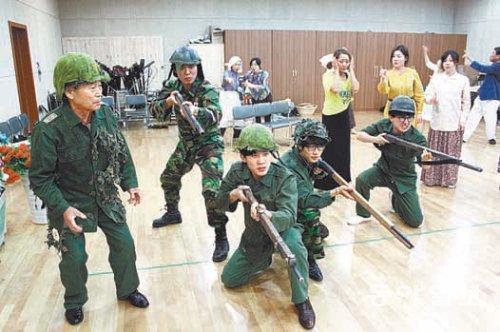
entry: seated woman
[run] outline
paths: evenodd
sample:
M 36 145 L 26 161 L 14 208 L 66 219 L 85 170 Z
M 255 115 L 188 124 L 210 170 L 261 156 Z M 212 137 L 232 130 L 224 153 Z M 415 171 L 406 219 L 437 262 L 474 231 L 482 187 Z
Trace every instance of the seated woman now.
M 269 78 L 269 73 L 261 68 L 261 62 L 262 64 L 261 58 L 255 57 L 251 59 L 250 64 L 251 70 L 246 73 L 244 79 L 243 86 L 248 89 L 251 95 L 251 100 L 252 104 L 268 103 L 272 103 L 272 95 L 269 86 L 268 82 Z M 269 122 L 271 118 L 271 115 L 265 117 L 265 122 Z M 261 123 L 261 118 L 260 117 L 256 118 L 257 123 Z
M 237 56 L 232 56 L 227 63 L 227 69 L 224 73 L 222 81 L 222 85 L 223 91 L 220 91 L 219 96 L 219 100 L 222 112 L 222 117 L 220 121 L 219 127 L 221 130 L 221 135 L 223 136 L 227 127 L 230 127 L 234 125 L 232 111 L 233 107 L 241 105 L 240 95 L 242 92 L 240 85 L 241 80 L 240 75 L 242 71 L 242 64 L 241 59 Z M 239 130 L 235 130 L 233 137 L 239 137 Z

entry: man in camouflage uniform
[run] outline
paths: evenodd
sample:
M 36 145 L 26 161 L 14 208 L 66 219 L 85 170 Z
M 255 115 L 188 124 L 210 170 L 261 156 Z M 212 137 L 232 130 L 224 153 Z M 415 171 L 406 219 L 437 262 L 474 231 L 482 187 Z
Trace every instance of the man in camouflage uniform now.
M 135 205 L 140 203 L 141 198 L 134 165 L 125 140 L 119 130 L 111 109 L 100 102 L 102 94 L 101 81 L 105 79 L 98 65 L 90 56 L 80 53 L 68 53 L 59 59 L 54 69 L 54 84 L 58 98 L 63 100 L 62 105 L 50 113 L 34 127 L 32 137 L 32 161 L 29 175 L 32 188 L 47 206 L 50 228 L 55 229 L 60 236 L 60 241 L 51 242 L 61 251 L 60 276 L 65 289 L 64 303 L 66 320 L 73 325 L 81 322 L 84 317 L 82 307 L 88 299 L 86 285 L 88 274 L 86 266 L 85 232 L 96 232 L 98 225 L 105 234 L 110 250 L 109 261 L 113 271 L 118 299 L 127 300 L 136 307 L 147 307 L 149 303 L 145 296 L 137 291 L 139 280 L 135 264 L 136 256 L 134 242 L 126 222 L 125 210 L 118 193 L 117 184 L 130 195 L 128 202 Z
M 326 191 L 318 192 L 314 191 L 313 183 L 316 179 L 324 177 L 326 173 L 319 168 L 315 167 L 315 163 L 321 159 L 321 155 L 329 139 L 325 125 L 316 120 L 308 119 L 304 119 L 296 128 L 294 134 L 294 147 L 284 154 L 280 160 L 295 176 L 297 180 L 298 194 L 298 217 L 297 221 L 304 226 L 304 231 L 302 234 L 302 240 L 308 251 L 309 272 L 309 276 L 312 280 L 321 281 L 323 277 L 322 273 L 315 259 L 320 259 L 325 257 L 320 230 L 320 209 L 330 205 L 335 200 L 335 196 L 340 195 L 352 199 L 349 193 L 354 189 L 346 186 L 340 186 L 330 191 Z
M 160 96 L 160 100 L 155 102 L 152 108 L 153 115 L 160 120 L 164 120 L 174 111 L 178 120 L 179 141 L 160 178 L 166 204 L 167 211 L 159 218 L 153 221 L 153 227 L 160 227 L 168 225 L 181 223 L 182 219 L 178 207 L 180 197 L 181 181 L 182 176 L 189 172 L 195 163 L 201 168 L 203 192 L 209 226 L 215 227 L 215 248 L 212 259 L 215 263 L 226 259 L 229 249 L 225 225 L 228 219 L 223 210 L 217 209 L 213 202 L 219 189 L 223 173 L 223 163 L 222 156 L 224 148 L 223 141 L 218 129 L 218 123 L 221 112 L 217 91 L 204 78 L 200 57 L 195 50 L 186 45 L 175 50 L 170 59 L 172 72 L 177 79 L 164 81 Z M 200 135 L 196 134 L 185 117 L 184 111 L 177 104 L 174 95 L 180 93 L 185 100 L 184 105 L 189 108 L 205 132 Z
M 254 124 L 245 128 L 242 132 L 236 147 L 240 152 L 241 161 L 233 164 L 223 180 L 220 191 L 217 197 L 217 205 L 226 211 L 235 211 L 239 201 L 243 201 L 245 227 L 239 247 L 223 269 L 222 280 L 226 287 L 233 288 L 246 284 L 252 276 L 268 267 L 272 263 L 273 245 L 259 220 L 256 206 L 250 206 L 243 192 L 245 188 L 250 188 L 263 209 L 296 258 L 298 270 L 305 280 L 301 282 L 289 268 L 288 273 L 292 289 L 292 301 L 297 309 L 300 323 L 304 328 L 311 329 L 315 324 L 315 314 L 308 296 L 308 278 L 307 251 L 301 240 L 301 225 L 296 223 L 297 197 L 297 190 L 295 177 L 285 167 L 271 162 L 273 153 L 277 148 L 271 132 L 265 127 L 258 124 Z

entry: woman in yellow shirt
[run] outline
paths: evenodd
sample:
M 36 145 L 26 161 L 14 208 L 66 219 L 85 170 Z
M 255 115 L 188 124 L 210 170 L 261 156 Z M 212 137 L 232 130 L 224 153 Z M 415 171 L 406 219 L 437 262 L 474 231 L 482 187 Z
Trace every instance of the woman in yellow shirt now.
M 377 88 L 380 93 L 387 97 L 387 101 L 384 111 L 384 117 L 388 118 L 388 112 L 391 100 L 400 95 L 404 95 L 408 96 L 414 100 L 416 105 L 415 111 L 416 115 L 414 121 L 414 125 L 422 123 L 422 114 L 425 96 L 421 80 L 416 70 L 406 67 L 409 56 L 408 48 L 404 45 L 398 45 L 391 51 L 391 57 L 392 69 L 388 70 L 381 68 L 379 73 L 380 77 L 380 81 Z
M 326 126 L 330 140 L 322 154 L 322 159 L 329 163 L 346 181 L 351 182 L 350 163 L 350 131 L 349 110 L 352 106 L 353 94 L 359 90 L 359 83 L 356 78 L 354 71 L 353 59 L 350 53 L 346 49 L 342 48 L 334 51 L 334 57 L 331 63 L 331 69 L 326 71 L 323 75 L 323 86 L 325 95 L 325 99 L 322 114 L 322 121 Z M 338 184 L 329 177 L 315 181 L 315 187 L 319 189 L 328 190 L 338 187 Z

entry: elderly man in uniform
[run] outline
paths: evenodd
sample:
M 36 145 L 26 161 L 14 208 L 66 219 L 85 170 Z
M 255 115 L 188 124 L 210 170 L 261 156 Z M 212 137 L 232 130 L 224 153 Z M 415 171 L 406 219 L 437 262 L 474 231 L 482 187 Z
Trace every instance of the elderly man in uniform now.
M 133 162 L 125 140 L 119 130 L 111 109 L 101 104 L 102 89 L 101 81 L 106 79 L 98 65 L 90 56 L 80 53 L 69 53 L 59 58 L 54 71 L 54 84 L 58 98 L 62 100 L 62 105 L 50 113 L 34 127 L 32 137 L 32 161 L 30 169 L 30 181 L 34 192 L 47 204 L 50 227 L 59 234 L 59 240 L 52 242 L 61 252 L 60 276 L 65 289 L 64 302 L 66 320 L 71 324 L 79 324 L 84 318 L 82 306 L 88 301 L 86 283 L 88 276 L 86 265 L 85 232 L 96 232 L 98 225 L 105 234 L 110 250 L 109 261 L 113 271 L 118 299 L 127 300 L 134 306 L 143 308 L 149 305 L 145 296 L 137 291 L 139 280 L 135 263 L 136 257 L 134 242 L 126 222 L 125 210 L 118 193 L 116 185 L 129 194 L 129 204 L 140 204 L 141 196 Z
M 174 111 L 178 122 L 179 141 L 160 178 L 166 204 L 166 212 L 159 218 L 154 220 L 153 227 L 162 227 L 168 225 L 181 223 L 182 219 L 178 206 L 180 198 L 181 178 L 192 169 L 195 163 L 200 167 L 202 175 L 202 184 L 208 223 L 211 227 L 215 227 L 215 248 L 212 258 L 213 262 L 221 262 L 227 258 L 229 247 L 225 225 L 228 219 L 224 211 L 216 208 L 214 203 L 215 197 L 220 187 L 223 173 L 223 163 L 222 156 L 224 148 L 223 141 L 218 129 L 218 124 L 221 114 L 218 93 L 204 78 L 200 57 L 195 50 L 187 46 L 182 46 L 174 51 L 170 59 L 171 65 L 171 71 L 177 79 L 173 80 L 166 80 L 160 93 L 160 99 L 154 103 L 152 110 L 155 117 L 164 120 Z M 183 109 L 176 103 L 175 94 L 181 94 L 185 100 L 184 104 L 190 109 L 198 122 L 205 131 L 200 135 L 195 134 L 186 118 Z
M 349 193 L 354 189 L 347 186 L 340 186 L 332 190 L 319 192 L 314 191 L 313 182 L 316 179 L 322 178 L 327 174 L 320 169 L 315 167 L 315 163 L 321 159 L 321 155 L 329 139 L 328 133 L 325 125 L 317 120 L 305 119 L 295 128 L 294 137 L 295 146 L 290 150 L 284 154 L 280 160 L 295 176 L 297 181 L 298 195 L 298 223 L 302 224 L 304 228 L 302 236 L 302 240 L 308 251 L 309 273 L 310 279 L 317 281 L 323 280 L 323 275 L 315 259 L 325 258 L 320 227 L 320 213 L 319 209 L 326 207 L 333 203 L 337 195 L 341 195 L 347 198 L 352 199 Z
M 297 201 L 297 190 L 295 177 L 284 167 L 272 162 L 272 152 L 277 150 L 272 134 L 267 128 L 259 124 L 254 124 L 243 129 L 237 145 L 240 155 L 241 161 L 233 164 L 223 180 L 220 191 L 217 197 L 217 205 L 227 211 L 235 211 L 239 201 L 244 202 L 245 227 L 239 247 L 234 253 L 224 268 L 222 275 L 222 281 L 226 287 L 232 288 L 244 285 L 257 273 L 267 268 L 272 263 L 273 245 L 259 221 L 259 217 L 255 206 L 250 206 L 243 190 L 247 188 L 251 189 L 255 197 L 263 207 L 265 212 L 296 258 L 298 270 L 305 280 L 301 283 L 296 275 L 289 269 L 288 273 L 292 289 L 292 300 L 298 312 L 299 321 L 304 328 L 309 329 L 313 328 L 315 324 L 315 314 L 308 295 L 308 278 L 307 251 L 302 242 L 301 235 L 301 225 L 296 223 Z
M 356 189 L 365 199 L 369 200 L 371 190 L 375 187 L 388 187 L 391 191 L 391 205 L 394 210 L 408 226 L 417 228 L 422 224 L 424 217 L 420 206 L 416 183 L 417 179 L 415 168 L 415 158 L 419 161 L 433 158 L 428 151 L 421 152 L 394 144 L 390 144 L 384 137 L 385 133 L 422 146 L 427 146 L 427 139 L 412 124 L 415 114 L 415 103 L 409 96 L 397 96 L 392 102 L 389 109 L 389 117 L 381 120 L 361 130 L 357 135 L 357 139 L 366 143 L 372 143 L 383 152 L 378 161 L 370 168 L 361 173 L 356 179 Z M 353 225 L 370 220 L 370 213 L 357 202 L 356 207 L 357 215 L 349 220 L 348 224 Z M 421 166 L 425 169 L 431 166 Z

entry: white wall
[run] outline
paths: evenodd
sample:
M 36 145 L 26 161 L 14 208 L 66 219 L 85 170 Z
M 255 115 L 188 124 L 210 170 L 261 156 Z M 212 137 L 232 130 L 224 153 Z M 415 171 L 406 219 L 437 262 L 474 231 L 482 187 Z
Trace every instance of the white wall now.
M 455 20 L 454 31 L 458 33 L 464 33 L 468 35 L 467 50 L 473 58 L 484 63 L 489 63 L 488 56 L 495 47 L 500 47 L 500 0 L 459 0 L 457 3 L 457 10 L 455 16 Z
M 420 32 L 452 33 L 455 8 L 455 0 L 422 0 L 418 1 L 388 0 L 323 0 L 319 1 L 279 0 L 152 0 L 109 0 L 105 1 L 95 0 L 59 0 L 62 37 L 119 36 L 161 35 L 164 39 L 164 63 L 168 63 L 168 59 L 175 48 L 198 36 L 206 33 L 209 25 L 226 29 L 324 30 Z
M 26 25 L 28 34 L 37 100 L 38 104 L 46 104 L 47 91 L 52 88 L 52 74 L 54 65 L 61 53 L 61 35 L 57 0 L 0 0 L 0 50 L 0 88 L 2 99 L 0 106 L 0 122 L 20 113 L 20 109 L 18 95 L 8 21 Z M 35 63 L 40 62 L 42 74 L 39 80 Z

